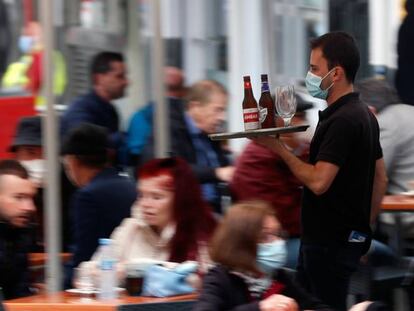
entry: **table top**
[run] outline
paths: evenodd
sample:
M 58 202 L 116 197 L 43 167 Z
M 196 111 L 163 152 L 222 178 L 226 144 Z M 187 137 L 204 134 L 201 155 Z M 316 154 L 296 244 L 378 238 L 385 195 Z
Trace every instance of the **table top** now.
M 412 196 L 396 195 L 386 195 L 383 199 L 381 207 L 381 210 L 387 212 L 414 212 L 414 197 Z
M 24 311 L 28 310 L 35 311 L 57 311 L 76 310 L 80 311 L 84 310 L 93 311 L 115 311 L 119 305 L 128 304 L 149 303 L 193 300 L 197 298 L 197 294 L 192 294 L 168 297 L 164 298 L 148 297 L 134 297 L 123 294 L 116 300 L 101 301 L 94 298 L 82 298 L 75 294 L 71 294 L 66 292 L 61 292 L 54 294 L 43 294 L 3 301 L 7 311 Z

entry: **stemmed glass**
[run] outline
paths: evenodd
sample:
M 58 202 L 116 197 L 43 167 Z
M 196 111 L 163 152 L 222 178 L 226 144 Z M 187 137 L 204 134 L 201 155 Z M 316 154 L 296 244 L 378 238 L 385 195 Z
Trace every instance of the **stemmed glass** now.
M 290 122 L 296 111 L 296 107 L 297 105 L 294 90 L 294 85 L 286 85 L 284 86 L 280 86 L 276 87 L 275 94 L 276 98 L 275 103 L 275 107 L 278 114 L 284 121 L 284 126 L 286 127 L 290 125 Z

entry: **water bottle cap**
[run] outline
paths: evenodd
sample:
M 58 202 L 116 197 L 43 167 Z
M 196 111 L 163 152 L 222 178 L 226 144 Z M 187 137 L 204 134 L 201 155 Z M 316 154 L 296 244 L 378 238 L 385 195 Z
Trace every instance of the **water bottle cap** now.
M 99 245 L 110 245 L 112 242 L 112 240 L 107 238 L 100 238 L 99 241 Z

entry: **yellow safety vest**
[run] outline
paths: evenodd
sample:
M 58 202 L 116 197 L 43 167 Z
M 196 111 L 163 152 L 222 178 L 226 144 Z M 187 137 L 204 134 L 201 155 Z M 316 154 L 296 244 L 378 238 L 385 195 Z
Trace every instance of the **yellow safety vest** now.
M 54 95 L 59 96 L 64 93 L 67 81 L 67 77 L 66 64 L 63 55 L 58 51 L 54 51 L 53 54 L 54 67 L 53 84 L 53 91 Z M 40 107 L 46 104 L 44 96 L 42 96 L 43 92 L 43 84 L 39 93 L 35 100 L 36 107 Z
M 7 68 L 2 78 L 1 85 L 2 83 L 2 88 L 8 89 L 11 88 L 23 88 L 28 84 L 29 80 L 27 76 L 27 72 L 34 58 L 30 55 L 24 55 L 16 62 L 11 63 Z
M 1 83 L 3 88 L 7 89 L 14 88 L 24 88 L 28 84 L 29 80 L 27 76 L 27 72 L 31 65 L 33 61 L 33 57 L 30 55 L 24 55 L 16 62 L 12 63 L 8 66 L 6 71 L 2 79 Z M 66 64 L 63 55 L 58 51 L 53 51 L 54 70 L 53 83 L 53 91 L 56 96 L 62 95 L 64 93 L 67 82 L 67 75 Z M 43 92 L 43 84 L 39 93 L 36 97 L 35 102 L 37 107 L 41 106 L 45 104 L 45 98 L 41 95 Z

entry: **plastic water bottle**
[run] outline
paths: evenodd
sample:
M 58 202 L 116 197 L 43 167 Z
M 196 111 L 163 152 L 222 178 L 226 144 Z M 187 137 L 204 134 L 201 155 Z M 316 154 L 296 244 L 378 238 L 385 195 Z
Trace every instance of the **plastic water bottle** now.
M 117 294 L 116 289 L 117 279 L 115 267 L 115 260 L 113 256 L 112 247 L 112 239 L 99 239 L 100 249 L 100 254 L 99 271 L 100 269 L 99 278 L 99 291 L 98 298 L 104 300 L 108 300 L 117 298 Z

